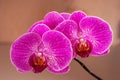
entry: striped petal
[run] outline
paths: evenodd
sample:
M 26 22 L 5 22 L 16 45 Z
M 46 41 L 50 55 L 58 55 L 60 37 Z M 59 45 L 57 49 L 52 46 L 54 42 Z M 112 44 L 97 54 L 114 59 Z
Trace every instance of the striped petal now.
M 43 24 L 43 20 L 41 20 L 39 21 L 34 23 L 28 30 L 28 32 L 32 32 L 31 31 L 35 26 L 39 24 Z
M 43 34 L 43 33 L 51 29 L 46 25 L 44 24 L 38 24 L 29 32 L 33 32 L 38 33 L 41 37 Z
M 44 18 L 44 23 L 50 27 L 52 29 L 53 29 L 60 23 L 65 19 L 58 13 L 59 12 L 53 11 L 48 13 L 47 13 Z
M 56 30 L 60 31 L 61 32 L 68 37 L 71 41 L 77 38 L 78 28 L 77 24 L 73 21 L 71 20 L 66 20 L 64 21 L 58 25 L 55 29 Z
M 71 14 L 70 19 L 73 20 L 79 25 L 79 23 L 86 15 L 84 12 L 80 11 L 75 11 Z
M 56 74 L 65 74 L 69 72 L 70 68 L 68 65 L 67 67 L 59 71 L 56 71 L 49 67 L 46 69 L 49 71 Z
M 71 15 L 70 13 L 66 13 L 64 12 L 59 14 L 63 15 L 61 16 L 64 17 L 65 20 L 69 19 Z
M 34 53 L 35 53 L 38 47 L 38 46 L 41 42 L 41 37 L 35 33 L 27 33 L 21 36 L 16 40 L 14 41 L 11 47 L 10 54 L 11 60 L 13 64 L 18 70 L 23 72 L 27 71 L 31 71 L 32 69 L 32 68 L 29 64 L 29 57 Z
M 93 49 L 91 54 L 93 55 L 96 54 L 94 55 L 98 54 L 98 56 L 106 53 L 103 53 L 108 50 L 110 48 L 112 41 L 112 31 L 109 24 L 105 21 L 97 17 L 93 16 L 91 16 L 84 18 L 80 23 L 80 27 L 83 33 L 83 36 L 90 41 L 91 41 L 92 45 L 93 45 Z
M 55 71 L 59 71 L 63 69 L 69 65 L 72 59 L 73 53 L 72 55 L 72 50 L 70 41 L 69 40 L 66 36 L 61 33 L 57 31 L 49 31 L 45 32 L 42 38 L 45 48 L 46 46 L 46 51 L 44 55 L 46 55 L 48 58 L 48 65 L 51 69 Z

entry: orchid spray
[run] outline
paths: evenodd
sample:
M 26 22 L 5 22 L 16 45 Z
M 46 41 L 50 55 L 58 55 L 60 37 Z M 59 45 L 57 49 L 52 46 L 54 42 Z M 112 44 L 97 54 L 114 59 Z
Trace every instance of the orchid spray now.
M 18 71 L 23 72 L 32 71 L 35 73 L 39 73 L 46 69 L 51 72 L 54 73 L 59 74 L 63 74 L 67 73 L 70 69 L 69 65 L 73 59 L 79 63 L 86 71 L 94 77 L 99 80 L 103 80 L 102 79 L 92 72 L 79 60 L 75 57 L 79 56 L 82 58 L 86 58 L 90 56 L 103 56 L 109 53 L 110 49 L 109 49 L 112 43 L 112 38 L 113 36 L 111 28 L 109 24 L 104 20 L 98 17 L 94 16 L 89 16 L 83 12 L 81 11 L 75 11 L 70 14 L 71 13 L 59 13 L 55 11 L 51 11 L 53 12 L 49 12 L 45 15 L 44 19 L 37 22 L 32 25 L 25 34 L 22 35 L 12 43 L 10 53 L 11 60 L 13 64 L 17 69 Z

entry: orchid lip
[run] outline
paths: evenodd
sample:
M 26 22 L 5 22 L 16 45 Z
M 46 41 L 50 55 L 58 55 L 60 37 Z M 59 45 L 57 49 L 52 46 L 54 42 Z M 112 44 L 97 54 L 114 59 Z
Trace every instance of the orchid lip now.
M 80 40 L 76 42 L 76 47 L 75 45 L 76 48 L 75 49 L 77 54 L 83 58 L 84 58 L 88 57 L 92 50 L 92 46 L 90 42 L 89 41 L 82 38 L 80 39 L 78 39 Z
M 47 61 L 45 56 L 41 53 L 35 53 L 37 54 L 32 54 L 29 59 L 29 63 L 32 68 L 33 68 L 33 72 L 36 73 L 42 72 L 47 66 Z

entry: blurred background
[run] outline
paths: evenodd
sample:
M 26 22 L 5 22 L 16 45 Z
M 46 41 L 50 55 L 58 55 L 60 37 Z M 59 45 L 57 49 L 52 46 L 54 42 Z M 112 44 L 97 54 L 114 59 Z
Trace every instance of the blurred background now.
M 114 36 L 114 40 L 112 45 L 110 54 L 102 57 L 90 57 L 86 59 L 81 59 L 79 56 L 78 58 L 87 65 L 90 69 L 92 71 L 98 75 L 99 76 L 103 78 L 103 80 L 120 80 L 120 32 L 120 0 L 0 0 L 0 80 L 97 80 L 95 79 L 85 71 L 82 68 L 77 62 L 73 61 L 72 61 L 71 65 L 71 69 L 69 73 L 68 74 L 60 75 L 55 75 L 45 71 L 39 74 L 29 73 L 23 73 L 25 74 L 18 73 L 11 63 L 10 61 L 9 54 L 10 44 L 18 37 L 27 31 L 28 28 L 35 22 L 42 19 L 47 12 L 51 11 L 66 12 L 70 12 L 70 13 L 76 10 L 81 10 L 88 14 L 89 15 L 97 16 L 102 18 L 108 22 L 109 22 L 113 31 Z

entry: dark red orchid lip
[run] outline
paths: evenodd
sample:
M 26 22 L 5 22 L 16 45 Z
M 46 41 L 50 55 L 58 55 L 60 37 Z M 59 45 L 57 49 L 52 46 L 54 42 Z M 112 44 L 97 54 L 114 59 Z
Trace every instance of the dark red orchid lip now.
M 87 58 L 90 54 L 92 50 L 93 47 L 91 43 L 87 40 L 83 39 L 78 39 L 80 40 L 76 43 L 75 48 L 76 54 L 82 57 L 83 58 Z

